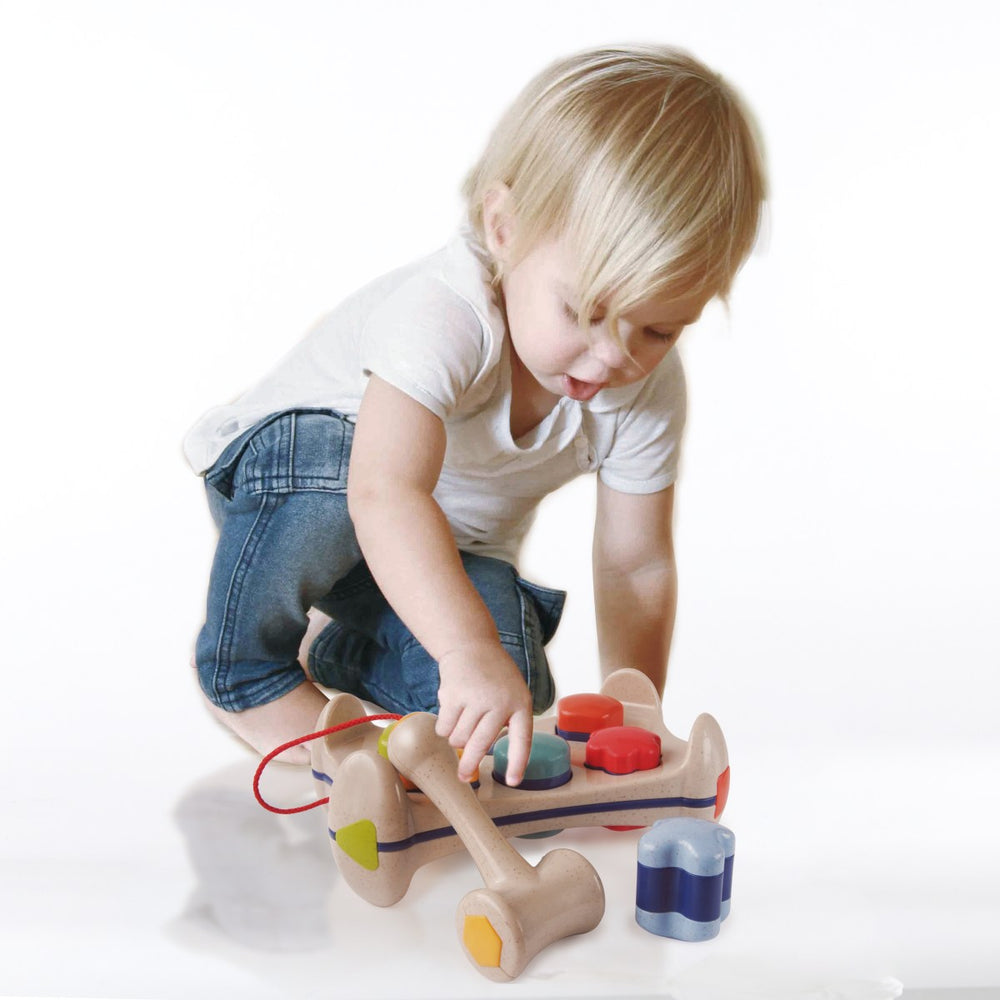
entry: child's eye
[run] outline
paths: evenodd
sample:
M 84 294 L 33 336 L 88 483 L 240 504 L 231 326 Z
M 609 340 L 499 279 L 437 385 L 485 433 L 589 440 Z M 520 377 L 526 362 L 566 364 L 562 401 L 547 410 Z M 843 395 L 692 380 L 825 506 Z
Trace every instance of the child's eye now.
M 563 309 L 564 313 L 569 320 L 578 326 L 583 325 L 579 313 L 567 303 L 563 303 Z M 603 321 L 603 316 L 592 316 L 586 325 L 591 327 L 600 325 Z
M 654 330 L 646 327 L 645 331 L 647 335 L 656 341 L 665 344 L 671 344 L 677 337 L 680 331 L 663 332 Z

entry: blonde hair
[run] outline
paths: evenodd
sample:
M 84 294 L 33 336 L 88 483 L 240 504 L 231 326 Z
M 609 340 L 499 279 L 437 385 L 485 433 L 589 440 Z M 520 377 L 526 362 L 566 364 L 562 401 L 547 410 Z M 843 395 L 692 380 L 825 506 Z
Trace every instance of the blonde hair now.
M 588 320 L 598 308 L 606 309 L 614 330 L 617 316 L 652 298 L 706 291 L 724 298 L 757 237 L 766 186 L 760 140 L 753 119 L 736 92 L 717 75 L 682 50 L 658 46 L 594 49 L 556 62 L 532 80 L 501 119 L 463 187 L 471 225 L 486 246 L 482 208 L 487 192 L 499 185 L 507 187 L 516 223 L 516 251 L 522 255 L 543 238 L 567 238 L 579 262 L 580 315 Z

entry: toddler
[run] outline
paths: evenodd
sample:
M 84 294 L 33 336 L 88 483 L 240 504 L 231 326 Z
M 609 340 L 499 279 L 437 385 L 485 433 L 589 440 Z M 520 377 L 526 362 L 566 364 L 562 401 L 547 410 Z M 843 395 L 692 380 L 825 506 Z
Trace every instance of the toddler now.
M 711 298 L 725 295 L 756 238 L 764 192 L 761 152 L 748 113 L 728 84 L 691 57 L 674 49 L 649 47 L 595 49 L 558 62 L 534 79 L 504 116 L 465 184 L 469 224 L 440 252 L 373 281 L 324 318 L 264 380 L 236 401 L 207 413 L 185 438 L 185 457 L 204 478 L 219 537 L 195 659 L 201 687 L 219 717 L 260 752 L 312 730 L 325 700 L 317 685 L 354 693 L 395 712 L 437 712 L 437 732 L 463 751 L 458 773 L 467 780 L 504 726 L 510 737 L 507 783 L 520 783 L 529 751 L 532 716 L 550 706 L 555 691 L 543 648 L 556 630 L 565 594 L 524 581 L 516 570 L 519 548 L 541 498 L 582 473 L 597 472 L 593 565 L 601 669 L 636 666 L 662 691 L 677 598 L 671 524 L 675 476 L 685 415 L 684 377 L 674 344 Z

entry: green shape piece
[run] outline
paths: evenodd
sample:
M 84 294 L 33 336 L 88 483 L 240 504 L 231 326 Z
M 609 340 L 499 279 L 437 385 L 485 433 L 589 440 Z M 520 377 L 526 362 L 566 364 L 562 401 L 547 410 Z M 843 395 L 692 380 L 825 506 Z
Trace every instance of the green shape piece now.
M 563 738 L 552 734 L 536 733 L 532 736 L 530 755 L 524 774 L 524 782 L 546 781 L 567 775 L 571 768 L 569 746 Z M 493 749 L 493 768 L 495 774 L 505 775 L 508 761 L 508 736 L 502 736 L 496 743 Z
M 373 871 L 379 868 L 378 848 L 376 828 L 372 821 L 365 819 L 346 826 L 336 831 L 336 843 L 343 851 L 363 868 Z
M 395 721 L 383 728 L 377 743 L 378 753 L 383 757 L 388 760 L 388 740 L 391 733 L 397 724 Z

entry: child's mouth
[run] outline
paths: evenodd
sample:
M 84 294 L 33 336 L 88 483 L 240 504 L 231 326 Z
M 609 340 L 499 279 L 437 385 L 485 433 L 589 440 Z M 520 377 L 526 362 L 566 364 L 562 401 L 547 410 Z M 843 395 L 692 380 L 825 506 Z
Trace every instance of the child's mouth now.
M 605 387 L 603 383 L 584 382 L 564 373 L 562 377 L 564 394 L 570 398 L 579 401 L 590 401 L 601 389 Z

